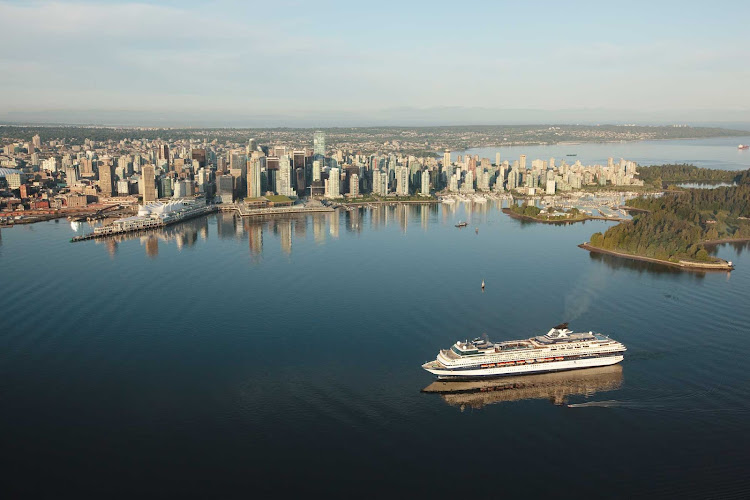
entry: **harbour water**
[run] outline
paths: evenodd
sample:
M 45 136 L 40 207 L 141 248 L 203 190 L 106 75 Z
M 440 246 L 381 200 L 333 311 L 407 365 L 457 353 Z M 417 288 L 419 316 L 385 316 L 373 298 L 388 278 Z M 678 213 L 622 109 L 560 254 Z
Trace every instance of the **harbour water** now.
M 738 150 L 737 145 L 750 143 L 750 136 L 744 137 L 725 137 L 702 139 L 686 139 L 682 140 L 563 144 L 532 146 L 520 146 L 493 148 L 476 148 L 458 152 L 452 152 L 452 159 L 456 159 L 458 155 L 474 154 L 491 159 L 494 163 L 496 153 L 500 152 L 501 160 L 508 160 L 511 164 L 523 154 L 527 155 L 528 164 L 535 159 L 549 160 L 553 156 L 558 164 L 564 159 L 570 165 L 579 159 L 583 165 L 596 164 L 606 165 L 610 156 L 617 162 L 621 158 L 637 162 L 642 165 L 653 165 L 675 163 L 689 163 L 700 167 L 731 170 L 745 170 L 750 168 L 750 150 Z
M 247 221 L 228 213 L 206 216 L 147 234 L 70 244 L 70 238 L 91 228 L 54 221 L 1 230 L 0 359 L 4 491 L 12 496 L 169 494 L 213 497 L 327 493 L 366 496 L 437 494 L 629 497 L 745 497 L 749 494 L 747 421 L 750 415 L 749 333 L 750 249 L 744 244 L 718 246 L 716 255 L 736 263 L 734 273 L 693 273 L 588 253 L 575 246 L 614 223 L 598 220 L 564 227 L 526 223 L 504 216 L 495 201 L 477 204 L 381 207 L 266 221 Z M 492 340 L 518 339 L 541 333 L 564 320 L 576 329 L 602 331 L 630 348 L 620 370 L 584 377 L 552 377 L 514 385 L 468 390 L 460 395 L 423 393 L 435 380 L 419 366 L 456 340 L 488 334 Z M 470 222 L 465 230 L 454 227 L 460 219 Z

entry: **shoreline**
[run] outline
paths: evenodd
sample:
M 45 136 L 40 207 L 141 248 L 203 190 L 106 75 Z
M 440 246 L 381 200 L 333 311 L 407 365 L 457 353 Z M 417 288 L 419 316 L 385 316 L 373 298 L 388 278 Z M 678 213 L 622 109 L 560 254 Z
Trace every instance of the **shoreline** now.
M 504 147 L 509 148 L 514 148 L 530 146 L 566 146 L 592 144 L 618 144 L 625 143 L 648 142 L 677 141 L 683 140 L 690 141 L 707 139 L 749 137 L 750 133 L 744 133 L 735 135 L 721 135 L 701 137 L 662 138 L 648 138 L 632 139 L 610 140 L 596 140 L 590 141 L 584 140 L 580 140 L 574 143 L 565 141 L 555 142 L 506 143 L 481 146 L 470 146 L 463 149 L 455 149 L 456 153 L 463 153 L 473 149 L 496 148 Z M 654 166 L 650 164 L 642 166 Z
M 708 240 L 701 243 L 704 245 L 710 245 L 712 246 L 727 243 L 750 242 L 750 237 L 743 237 L 741 238 L 727 238 L 712 240 Z
M 653 263 L 674 267 L 685 270 L 702 272 L 709 271 L 724 271 L 729 272 L 733 270 L 734 266 L 729 262 L 725 261 L 714 263 L 703 263 L 684 261 L 674 262 L 643 256 L 603 249 L 592 246 L 588 242 L 577 245 L 578 247 L 593 253 L 598 253 L 611 255 L 616 257 Z

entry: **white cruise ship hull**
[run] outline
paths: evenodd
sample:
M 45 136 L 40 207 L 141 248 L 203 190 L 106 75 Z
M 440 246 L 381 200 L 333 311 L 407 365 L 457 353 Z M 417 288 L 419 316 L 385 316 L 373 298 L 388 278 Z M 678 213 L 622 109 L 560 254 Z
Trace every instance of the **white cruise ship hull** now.
M 435 362 L 428 363 L 423 365 L 424 369 L 442 379 L 482 378 L 537 373 L 542 373 L 586 368 L 613 365 L 623 361 L 624 355 L 615 355 L 581 359 L 577 359 L 538 363 L 530 363 L 519 365 L 487 368 L 465 369 L 458 370 L 446 368 Z

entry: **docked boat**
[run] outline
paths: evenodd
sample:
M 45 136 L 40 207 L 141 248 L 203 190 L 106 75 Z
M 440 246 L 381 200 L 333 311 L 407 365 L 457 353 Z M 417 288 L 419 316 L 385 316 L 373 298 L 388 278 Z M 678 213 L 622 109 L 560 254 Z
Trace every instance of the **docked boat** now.
M 549 372 L 612 365 L 621 362 L 626 348 L 623 344 L 599 333 L 589 332 L 576 333 L 570 330 L 566 322 L 553 328 L 545 334 L 521 340 L 516 340 L 494 343 L 487 340 L 478 338 L 471 341 L 458 341 L 449 349 L 441 350 L 434 361 L 430 361 L 422 365 L 424 369 L 442 379 L 466 379 Z

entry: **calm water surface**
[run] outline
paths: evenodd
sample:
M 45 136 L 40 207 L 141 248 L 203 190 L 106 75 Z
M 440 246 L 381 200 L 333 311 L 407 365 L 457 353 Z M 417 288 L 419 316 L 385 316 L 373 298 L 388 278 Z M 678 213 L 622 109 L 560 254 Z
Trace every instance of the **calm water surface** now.
M 286 220 L 247 222 L 227 214 L 205 217 L 145 236 L 113 241 L 67 242 L 75 232 L 68 221 L 50 222 L 1 230 L 0 379 L 4 490 L 16 496 L 177 494 L 214 497 L 328 493 L 363 496 L 445 494 L 513 495 L 713 497 L 750 495 L 748 421 L 750 417 L 749 332 L 750 250 L 742 245 L 718 247 L 717 255 L 737 263 L 734 273 L 694 274 L 587 253 L 575 246 L 612 223 L 599 221 L 563 227 L 522 223 L 504 216 L 493 202 L 473 205 L 392 207 Z M 560 374 L 517 385 L 456 394 L 421 393 L 435 380 L 419 366 L 454 341 L 487 333 L 495 341 L 541 334 L 563 320 L 576 329 L 606 332 L 630 348 L 621 369 Z M 469 220 L 467 229 L 455 229 L 457 220 Z
M 579 159 L 583 165 L 598 164 L 605 164 L 610 156 L 617 162 L 621 158 L 638 162 L 642 165 L 652 165 L 674 163 L 689 163 L 700 167 L 733 170 L 745 170 L 750 168 L 750 150 L 738 150 L 738 144 L 750 144 L 750 136 L 745 137 L 726 137 L 702 139 L 692 139 L 661 141 L 645 141 L 602 143 L 561 144 L 542 146 L 520 146 L 496 148 L 475 148 L 460 152 L 452 152 L 454 161 L 459 154 L 463 155 L 468 154 L 489 158 L 494 162 L 496 153 L 500 151 L 501 161 L 507 160 L 512 164 L 513 160 L 518 160 L 521 154 L 527 154 L 527 166 L 534 159 L 548 160 L 553 156 L 558 164 L 564 159 L 569 165 Z

